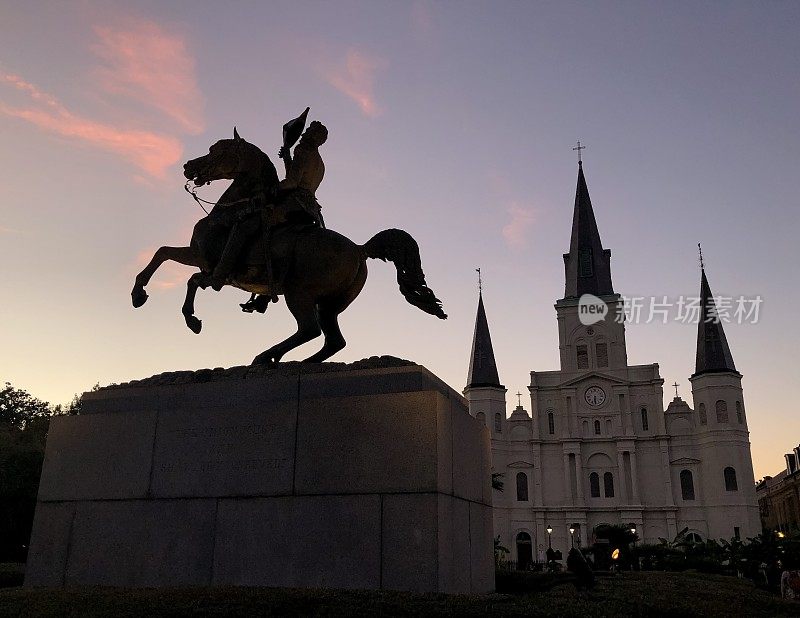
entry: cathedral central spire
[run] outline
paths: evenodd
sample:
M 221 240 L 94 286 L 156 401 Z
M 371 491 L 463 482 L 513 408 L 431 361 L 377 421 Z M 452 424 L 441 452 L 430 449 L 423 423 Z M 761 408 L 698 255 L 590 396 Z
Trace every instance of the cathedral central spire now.
M 614 295 L 611 277 L 610 260 L 611 250 L 603 249 L 582 167 L 582 161 L 579 165 L 570 248 L 569 253 L 564 254 L 566 282 L 565 289 L 565 298 L 576 298 L 588 293 L 597 296 Z

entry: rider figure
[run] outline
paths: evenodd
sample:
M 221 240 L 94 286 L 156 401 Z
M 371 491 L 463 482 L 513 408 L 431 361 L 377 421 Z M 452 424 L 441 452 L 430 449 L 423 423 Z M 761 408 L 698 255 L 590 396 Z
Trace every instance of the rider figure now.
M 279 194 L 278 201 L 284 203 L 288 218 L 292 219 L 292 213 L 299 210 L 306 213 L 314 223 L 324 227 L 320 210 L 320 206 L 314 194 L 324 178 L 325 167 L 318 149 L 327 140 L 328 132 L 326 127 L 318 121 L 313 121 L 305 131 L 295 149 L 293 158 L 288 148 L 282 147 L 279 152 L 279 156 L 284 160 L 286 177 L 279 185 Z
M 275 222 L 309 223 L 324 227 L 319 204 L 316 199 L 315 192 L 324 177 L 324 165 L 318 149 L 327 139 L 328 131 L 320 122 L 314 121 L 308 126 L 295 149 L 294 158 L 285 146 L 280 149 L 279 154 L 284 160 L 286 171 L 286 178 L 279 183 L 277 198 L 272 206 L 275 210 L 274 217 Z M 231 230 L 223 253 L 211 276 L 212 289 L 220 290 L 233 270 L 245 244 L 259 229 L 262 218 L 256 213 L 236 223 Z M 242 308 L 246 311 L 251 311 L 254 303 L 257 310 L 267 306 L 254 296 Z

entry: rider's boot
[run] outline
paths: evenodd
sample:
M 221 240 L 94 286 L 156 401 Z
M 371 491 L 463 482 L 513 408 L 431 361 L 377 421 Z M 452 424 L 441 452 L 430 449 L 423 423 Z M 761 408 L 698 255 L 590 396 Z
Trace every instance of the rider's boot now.
M 252 294 L 250 299 L 246 303 L 240 304 L 242 311 L 249 313 L 256 312 L 261 313 L 265 313 L 272 299 L 266 295 L 260 295 Z

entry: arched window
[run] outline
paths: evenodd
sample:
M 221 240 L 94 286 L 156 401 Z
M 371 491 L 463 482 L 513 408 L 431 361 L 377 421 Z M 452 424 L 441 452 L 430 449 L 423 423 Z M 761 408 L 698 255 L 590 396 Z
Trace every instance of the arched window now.
M 478 412 L 475 416 L 476 420 L 478 420 L 481 424 L 485 426 L 486 424 L 485 414 L 482 412 Z
M 589 477 L 590 485 L 590 493 L 591 497 L 600 497 L 600 493 L 599 476 L 597 472 L 592 472 Z
M 597 367 L 608 367 L 608 351 L 607 344 L 603 342 L 598 342 L 596 345 L 596 351 Z
M 736 410 L 737 420 L 739 424 L 743 424 L 743 413 L 742 404 L 740 401 L 736 401 L 735 404 Z
M 553 435 L 555 433 L 554 414 L 553 412 L 548 412 L 547 416 L 548 420 L 548 430 L 549 434 Z
M 612 422 L 610 419 L 606 419 L 606 433 L 609 435 L 613 434 L 612 433 Z
M 494 428 L 496 432 L 501 432 L 502 430 L 502 418 L 500 413 L 496 413 L 494 419 Z
M 592 251 L 591 247 L 583 248 L 578 250 L 578 265 L 579 277 L 589 277 L 593 276 L 593 268 Z
M 695 495 L 693 481 L 693 476 L 691 470 L 684 470 L 680 472 L 680 483 L 682 495 L 682 499 L 685 501 L 691 500 L 695 500 Z
M 577 359 L 577 369 L 585 369 L 589 367 L 588 349 L 587 345 L 583 344 L 576 345 Z
M 601 425 L 599 420 L 595 420 L 594 423 L 594 431 L 595 435 L 600 435 L 601 433 Z
M 726 491 L 738 491 L 738 487 L 735 469 L 731 467 L 726 467 L 724 470 L 724 475 L 725 487 Z
M 605 472 L 603 476 L 604 484 L 604 491 L 605 497 L 609 498 L 614 497 L 614 483 L 613 474 L 610 472 Z
M 717 422 L 720 423 L 728 423 L 728 416 L 727 403 L 723 400 L 718 400 L 715 405 Z
M 643 431 L 649 431 L 649 422 L 647 409 L 643 407 L 640 411 L 641 415 L 641 422 Z
M 522 472 L 518 472 L 516 476 L 517 490 L 517 501 L 528 501 L 528 478 L 526 474 Z
M 699 420 L 701 425 L 707 425 L 707 419 L 706 408 L 704 403 L 700 403 L 698 408 Z
M 588 436 L 589 432 L 589 430 L 588 421 L 585 420 L 582 422 L 583 434 Z

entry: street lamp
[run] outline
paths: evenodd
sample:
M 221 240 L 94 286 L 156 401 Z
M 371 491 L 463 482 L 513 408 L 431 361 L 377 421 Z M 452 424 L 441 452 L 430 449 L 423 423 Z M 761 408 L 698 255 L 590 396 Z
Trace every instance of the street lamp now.
M 632 524 L 630 530 L 633 536 L 633 540 L 634 548 L 636 547 L 636 529 L 635 525 Z
M 570 526 L 569 531 L 571 535 L 571 547 L 574 548 L 574 536 L 575 528 L 574 526 Z
M 548 536 L 548 549 L 552 549 L 551 538 L 551 537 L 553 530 L 552 526 L 548 525 L 546 529 Z

